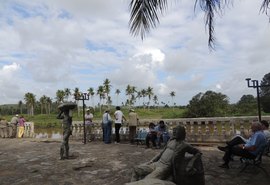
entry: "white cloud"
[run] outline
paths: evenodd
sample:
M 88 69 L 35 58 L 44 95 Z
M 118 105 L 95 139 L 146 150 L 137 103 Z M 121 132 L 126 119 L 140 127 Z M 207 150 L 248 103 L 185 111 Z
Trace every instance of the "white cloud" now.
M 7 103 L 16 103 L 21 100 L 26 92 L 32 92 L 39 97 L 45 94 L 53 98 L 58 89 L 79 87 L 82 91 L 86 91 L 90 86 L 96 88 L 103 83 L 104 78 L 109 78 L 112 84 L 113 89 L 120 87 L 123 93 L 127 85 L 133 85 L 140 89 L 152 86 L 160 101 L 170 101 L 169 92 L 176 91 L 175 103 L 186 104 L 195 94 L 209 90 L 214 90 L 222 92 L 230 97 L 231 102 L 236 102 L 243 94 L 255 94 L 254 90 L 247 87 L 245 78 L 249 77 L 260 80 L 266 74 L 270 72 L 269 54 L 270 42 L 270 29 L 267 15 L 258 14 L 261 3 L 253 0 L 235 1 L 232 7 L 227 8 L 222 17 L 217 16 L 215 20 L 215 35 L 217 39 L 217 51 L 210 52 L 207 46 L 207 34 L 204 23 L 204 14 L 198 9 L 193 13 L 194 1 L 182 1 L 170 2 L 169 7 L 164 16 L 160 16 L 160 24 L 143 41 L 136 37 L 132 37 L 129 33 L 128 23 L 129 19 L 128 2 L 123 0 L 93 0 L 89 1 L 83 0 L 49 0 L 45 1 L 41 0 L 32 1 L 24 0 L 6 0 L 0 2 L 0 78 L 1 91 L 0 96 L 0 104 Z

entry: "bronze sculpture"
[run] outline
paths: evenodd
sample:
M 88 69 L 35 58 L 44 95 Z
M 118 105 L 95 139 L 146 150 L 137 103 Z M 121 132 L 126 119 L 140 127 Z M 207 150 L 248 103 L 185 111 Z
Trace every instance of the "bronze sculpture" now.
M 200 151 L 184 141 L 186 136 L 185 128 L 181 126 L 177 126 L 173 131 L 173 138 L 168 142 L 166 147 L 150 161 L 144 164 L 134 167 L 131 180 L 131 183 L 127 183 L 127 185 L 160 184 L 185 184 L 185 185 L 189 184 L 204 185 L 204 173 L 203 166 L 201 160 L 201 153 Z M 192 157 L 185 157 L 186 153 L 192 154 Z
M 63 121 L 63 140 L 60 149 L 60 158 L 61 160 L 70 158 L 69 157 L 69 138 L 71 134 L 72 136 L 72 114 L 71 110 L 75 108 L 76 106 L 76 104 L 71 102 L 69 103 L 64 103 L 58 106 L 59 110 L 60 108 L 60 113 L 58 114 L 57 119 L 62 119 Z

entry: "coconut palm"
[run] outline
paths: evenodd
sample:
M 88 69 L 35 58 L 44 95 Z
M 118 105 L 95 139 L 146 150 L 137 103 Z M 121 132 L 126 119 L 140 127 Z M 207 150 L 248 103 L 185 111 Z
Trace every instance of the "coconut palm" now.
M 118 89 L 116 89 L 115 93 L 117 96 L 117 104 L 116 104 L 118 107 L 119 94 L 122 92 Z
M 21 100 L 18 102 L 18 106 L 20 110 L 20 114 L 22 114 L 22 108 L 23 102 Z
M 136 91 L 136 87 L 134 86 L 132 86 L 128 84 L 126 90 L 126 94 L 128 97 L 128 102 L 127 100 L 130 109 L 132 102 L 132 96 L 134 100 L 134 94 Z
M 52 103 L 52 99 L 49 97 L 47 97 L 46 102 L 46 113 L 49 114 L 50 114 L 51 110 Z
M 77 106 L 77 115 L 79 116 L 80 111 L 79 106 L 79 100 L 78 100 L 80 97 L 82 93 L 80 91 L 78 87 L 75 87 L 73 95 L 75 99 Z
M 146 95 L 147 95 L 149 100 L 148 103 L 148 110 L 150 107 L 150 101 L 153 94 L 154 96 L 153 89 L 153 88 L 149 86 L 148 87 L 146 90 Z
M 56 94 L 56 98 L 57 104 L 63 103 L 65 95 L 65 91 L 63 90 L 57 90 Z
M 68 101 L 69 97 L 71 94 L 71 89 L 67 88 L 64 89 L 65 97 L 66 101 Z
M 24 98 L 27 106 L 28 114 L 32 116 L 34 115 L 34 107 L 36 103 L 36 99 L 34 94 L 29 92 L 25 94 Z
M 111 87 L 110 82 L 111 81 L 107 78 L 106 78 L 103 83 L 104 89 L 103 88 L 104 92 L 104 94 L 106 101 L 108 107 L 108 101 L 109 103 L 108 99 Z
M 173 109 L 174 111 L 174 102 L 175 92 L 173 90 L 171 93 L 170 91 L 170 95 L 172 99 L 172 103 Z
M 130 24 L 130 31 L 134 36 L 140 35 L 142 39 L 145 37 L 145 34 L 150 32 L 150 29 L 155 28 L 159 22 L 159 13 L 163 14 L 166 9 L 167 9 L 168 5 L 167 0 L 131 0 L 130 5 L 129 4 L 131 14 L 130 15 L 129 26 Z M 225 6 L 231 1 L 227 0 L 195 0 L 194 10 L 198 5 L 205 14 L 205 26 L 208 27 L 208 44 L 210 48 L 214 48 L 214 40 L 215 42 L 214 33 L 214 23 L 215 13 L 221 13 Z M 268 11 L 270 7 L 270 0 L 262 0 L 262 3 L 260 11 L 269 15 Z
M 154 95 L 153 98 L 153 100 L 156 106 L 158 105 L 158 99 L 157 95 Z
M 104 86 L 99 86 L 97 90 L 96 94 L 99 95 L 99 100 L 100 114 L 101 112 L 101 100 L 103 99 L 104 95 Z
M 92 102 L 92 106 L 95 110 L 94 101 L 94 94 L 95 96 L 94 88 L 90 87 L 87 91 L 88 91 L 88 93 L 90 96 Z
M 40 100 L 40 104 L 41 108 L 40 106 L 41 110 L 40 109 L 41 113 L 42 115 L 43 113 L 44 108 L 46 111 L 47 98 L 44 94 L 41 98 L 40 96 L 39 102 Z
M 143 106 L 145 110 L 145 98 L 147 94 L 145 89 L 142 89 L 141 92 L 141 94 L 143 98 Z
M 142 97 L 142 93 L 143 92 L 139 91 L 137 93 L 136 100 L 138 97 L 138 104 L 140 107 L 140 98 Z

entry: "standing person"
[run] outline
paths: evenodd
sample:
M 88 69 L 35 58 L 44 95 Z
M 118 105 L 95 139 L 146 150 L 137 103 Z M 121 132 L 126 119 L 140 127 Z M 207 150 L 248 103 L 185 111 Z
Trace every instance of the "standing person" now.
M 261 124 L 258 122 L 253 122 L 251 126 L 252 134 L 251 136 L 246 142 L 239 137 L 237 137 L 228 142 L 226 142 L 228 146 L 223 147 L 219 146 L 218 149 L 225 152 L 224 156 L 223 157 L 224 163 L 220 166 L 218 167 L 225 168 L 229 168 L 229 164 L 232 155 L 241 156 L 239 157 L 253 158 L 255 159 L 257 155 L 260 151 L 262 147 L 266 146 L 266 139 L 264 134 L 262 131 Z
M 17 132 L 17 126 L 19 121 L 18 117 L 20 116 L 17 114 L 14 116 L 13 116 L 10 122 L 11 128 L 12 126 L 12 131 L 11 138 L 16 138 Z
M 58 114 L 57 119 L 62 119 L 63 121 L 63 140 L 60 149 L 60 160 L 67 159 L 69 158 L 69 138 L 71 134 L 72 136 L 72 128 L 71 130 L 72 122 L 72 113 L 70 109 L 66 108 L 67 109 L 62 109 L 60 113 Z M 65 153 L 65 158 L 64 156 Z
M 135 143 L 134 142 L 134 139 L 136 135 L 136 130 L 139 123 L 139 119 L 137 113 L 133 110 L 135 109 L 130 109 L 129 114 L 129 139 L 131 144 Z
M 120 143 L 120 137 L 119 132 L 123 122 L 123 120 L 126 121 L 126 119 L 124 115 L 119 106 L 118 107 L 117 105 L 116 110 L 114 114 L 115 120 L 115 143 L 118 143 L 116 144 Z
M 86 110 L 85 119 L 86 133 L 87 141 L 90 142 L 91 142 L 91 137 L 92 131 L 93 123 L 92 119 L 93 121 L 93 115 L 90 111 L 90 109 L 88 109 Z
M 111 134 L 112 124 L 112 120 L 110 114 L 110 110 L 106 110 L 103 115 L 102 117 L 102 121 L 103 135 L 103 140 L 105 144 L 110 144 L 111 142 Z
M 21 115 L 18 121 L 19 129 L 18 134 L 18 138 L 19 138 L 23 137 L 24 133 L 25 122 L 26 122 L 23 116 Z

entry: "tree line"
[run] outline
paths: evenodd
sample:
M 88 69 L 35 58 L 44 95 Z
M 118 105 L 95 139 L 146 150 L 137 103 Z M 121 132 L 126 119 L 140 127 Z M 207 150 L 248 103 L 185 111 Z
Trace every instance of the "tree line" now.
M 229 103 L 229 99 L 227 95 L 208 90 L 204 93 L 201 92 L 192 97 L 187 106 L 178 106 L 173 102 L 176 95 L 175 91 L 171 91 L 168 95 L 172 98 L 171 103 L 160 101 L 150 86 L 144 89 L 138 89 L 134 86 L 128 84 L 125 90 L 126 101 L 121 103 L 121 106 L 125 106 L 129 109 L 133 107 L 146 109 L 150 109 L 162 107 L 172 108 L 172 112 L 176 108 L 186 108 L 183 117 L 211 117 L 224 116 L 257 115 L 257 98 L 252 95 L 243 95 L 237 103 L 231 104 Z M 57 113 L 58 111 L 57 107 L 60 103 L 70 101 L 76 101 L 77 105 L 78 115 L 81 108 L 77 99 L 79 97 L 83 94 L 77 87 L 73 90 L 66 88 L 62 90 L 57 90 L 55 98 L 52 98 L 45 95 L 41 96 L 38 101 L 35 94 L 29 92 L 24 95 L 24 103 L 22 100 L 18 102 L 18 105 L 14 106 L 0 106 L 0 112 L 3 115 L 8 115 L 18 113 L 31 115 L 38 114 L 46 114 Z M 108 108 L 119 105 L 118 98 L 121 92 L 120 88 L 115 90 L 116 99 L 116 103 L 112 106 L 111 91 L 112 84 L 109 79 L 105 79 L 102 85 L 98 86 L 96 90 L 92 87 L 87 90 L 87 94 L 92 102 L 92 109 L 97 109 L 101 112 L 104 107 Z M 270 113 L 270 72 L 263 77 L 261 82 L 260 93 L 259 91 L 262 109 L 265 113 Z M 94 97 L 97 96 L 99 100 L 98 104 L 95 106 Z

